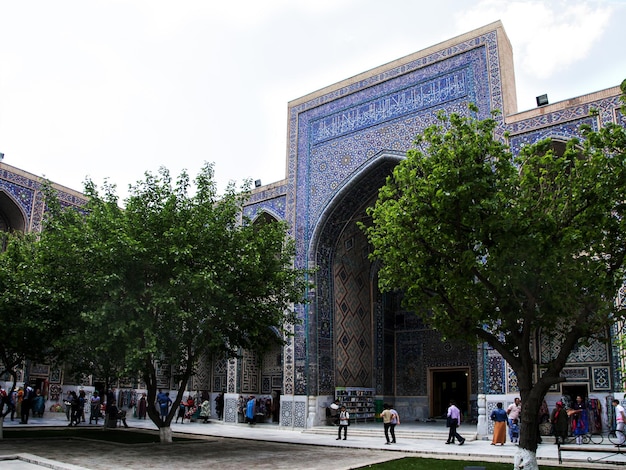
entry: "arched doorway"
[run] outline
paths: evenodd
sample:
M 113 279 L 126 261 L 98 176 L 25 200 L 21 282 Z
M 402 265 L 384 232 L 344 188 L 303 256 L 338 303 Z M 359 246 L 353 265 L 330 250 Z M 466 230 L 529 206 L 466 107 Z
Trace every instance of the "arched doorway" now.
M 469 367 L 445 367 L 443 368 L 432 368 L 429 370 L 430 384 L 430 413 L 431 417 L 445 417 L 450 401 L 455 400 L 459 409 L 466 415 L 470 413 L 470 385 L 471 383 Z

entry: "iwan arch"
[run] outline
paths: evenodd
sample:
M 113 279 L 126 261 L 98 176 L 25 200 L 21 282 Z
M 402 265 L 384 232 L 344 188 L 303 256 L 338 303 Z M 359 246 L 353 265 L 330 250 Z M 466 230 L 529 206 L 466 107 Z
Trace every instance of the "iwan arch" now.
M 244 213 L 258 223 L 274 219 L 287 220 L 297 244 L 296 265 L 316 268 L 308 306 L 297 306 L 301 321 L 286 345 L 261 358 L 245 353 L 240 360 L 210 361 L 191 382 L 189 389 L 213 396 L 226 390 L 225 421 L 236 422 L 238 401 L 242 395 L 253 394 L 273 399 L 273 421 L 288 428 L 313 426 L 324 422 L 324 408 L 336 394 L 355 393 L 349 403 L 392 401 L 405 421 L 440 416 L 450 398 L 456 399 L 470 418 L 479 418 L 479 434 L 490 433 L 484 417 L 497 401 L 510 402 L 517 393 L 515 377 L 500 356 L 486 346 L 475 347 L 442 341 L 437 332 L 425 327 L 416 314 L 400 309 L 400 293 L 382 295 L 377 288 L 378 266 L 368 260 L 369 247 L 356 222 L 366 219 L 366 208 L 372 204 L 385 179 L 411 146 L 415 136 L 435 121 L 437 112 L 468 114 L 468 102 L 478 105 L 478 117 L 487 118 L 493 110 L 501 110 L 496 133 L 500 139 L 508 132 L 508 143 L 515 152 L 523 145 L 549 136 L 563 141 L 578 134 L 581 123 L 597 128 L 608 122 L 626 123 L 619 109 L 619 86 L 518 113 L 511 46 L 501 23 L 496 22 L 328 87 L 289 103 L 286 179 L 255 189 Z M 580 393 L 600 399 L 606 413 L 606 398 L 622 390 L 617 349 L 610 344 L 594 343 L 574 351 L 564 372 L 569 381 L 547 395 L 549 407 L 563 394 Z M 16 196 L 15 186 L 6 186 L 11 167 L 0 163 L 0 196 L 0 210 L 8 199 L 23 207 L 25 227 L 30 228 L 33 204 Z M 548 338 L 535 338 L 538 363 L 546 362 L 554 352 Z M 373 414 L 372 406 L 354 404 L 355 413 Z M 141 390 L 141 384 L 119 384 L 131 394 Z M 96 379 L 83 385 L 89 391 L 95 386 Z M 164 364 L 163 388 L 168 388 Z M 54 371 L 47 371 L 50 384 Z M 70 388 L 58 380 L 59 387 Z
M 514 375 L 500 356 L 485 345 L 478 348 L 442 341 L 438 333 L 425 327 L 416 314 L 401 310 L 399 294 L 382 296 L 377 287 L 377 266 L 368 260 L 369 246 L 355 223 L 366 218 L 365 208 L 372 204 L 386 177 L 411 146 L 415 135 L 435 121 L 438 112 L 467 114 L 470 101 L 478 106 L 478 118 L 487 118 L 493 110 L 501 110 L 496 133 L 501 140 L 508 131 L 508 143 L 515 152 L 523 145 L 548 137 L 563 141 L 578 135 L 580 125 L 586 123 L 596 129 L 608 122 L 626 123 L 619 109 L 619 87 L 518 113 L 511 46 L 501 23 L 496 22 L 333 85 L 289 103 L 287 173 L 285 180 L 256 190 L 246 212 L 253 219 L 258 212 L 270 211 L 289 222 L 297 242 L 297 265 L 317 268 L 309 305 L 299 308 L 302 325 L 296 328 L 294 338 L 284 350 L 282 425 L 303 427 L 322 423 L 324 406 L 347 388 L 370 389 L 374 400 L 393 402 L 406 421 L 441 416 L 450 398 L 456 398 L 470 417 L 477 419 L 490 411 L 497 401 L 511 402 L 518 392 Z M 579 393 L 599 399 L 606 413 L 606 398 L 622 388 L 617 351 L 610 345 L 596 343 L 574 351 L 564 372 L 569 382 L 553 390 L 546 399 L 551 409 L 561 395 Z M 536 353 L 540 363 L 547 361 L 554 352 L 548 338 L 536 338 Z M 483 418 L 479 423 L 479 433 L 488 434 L 488 425 Z M 598 110 L 598 116 L 589 116 L 592 109 Z

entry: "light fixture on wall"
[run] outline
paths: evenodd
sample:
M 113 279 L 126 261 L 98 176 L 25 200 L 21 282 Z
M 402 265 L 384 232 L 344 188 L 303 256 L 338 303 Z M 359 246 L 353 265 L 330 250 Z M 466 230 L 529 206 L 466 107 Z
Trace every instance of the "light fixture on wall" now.
M 537 106 L 543 106 L 549 104 L 547 93 L 536 97 Z
M 262 184 L 260 179 L 256 179 L 258 180 L 255 180 L 254 185 L 255 183 L 255 188 L 257 188 L 261 186 Z

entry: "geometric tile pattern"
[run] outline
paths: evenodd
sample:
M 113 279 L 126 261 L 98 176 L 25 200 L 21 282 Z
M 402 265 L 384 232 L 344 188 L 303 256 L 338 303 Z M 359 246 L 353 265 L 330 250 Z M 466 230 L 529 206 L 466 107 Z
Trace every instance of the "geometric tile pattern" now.
M 334 298 L 335 302 L 334 335 L 336 350 L 336 386 L 367 387 L 372 385 L 372 327 L 369 272 L 371 263 L 368 259 L 368 243 L 364 234 L 355 224 L 351 224 L 338 241 L 334 265 Z
M 493 402 L 487 401 L 486 406 L 486 414 L 488 426 L 488 434 L 493 434 L 494 426 L 494 422 L 490 418 L 492 411 L 493 411 L 498 408 L 497 407 L 497 402 Z
M 591 339 L 586 344 L 579 343 L 574 347 L 567 360 L 568 363 L 609 362 L 609 353 L 607 344 L 596 339 Z M 558 355 L 563 337 L 562 333 L 557 333 L 550 335 L 540 335 L 540 355 L 542 364 L 548 363 Z
M 215 358 L 212 363 L 213 365 L 213 371 L 212 392 L 226 392 L 228 387 L 227 383 L 228 371 L 228 359 L 224 357 L 220 358 Z
M 306 402 L 300 401 L 296 401 L 294 405 L 294 419 L 293 426 L 297 428 L 304 428 L 306 425 L 306 414 L 307 406 Z
M 593 389 L 597 391 L 607 391 L 611 389 L 610 375 L 608 367 L 592 367 L 592 377 Z
M 293 396 L 289 397 L 281 396 L 280 409 L 280 426 L 287 427 L 306 428 L 307 404 L 306 400 L 301 399 L 304 397 Z
M 210 363 L 207 354 L 203 354 L 198 360 L 198 366 L 195 371 L 195 374 L 191 378 L 191 390 L 209 390 L 211 385 L 211 374 Z M 205 365 L 205 367 L 200 367 Z
M 518 393 L 519 391 L 519 386 L 518 382 L 517 377 L 513 369 L 507 364 L 506 363 L 507 371 L 507 392 L 510 393 Z
M 282 393 L 282 346 L 279 344 L 275 344 L 270 350 L 263 355 L 261 369 L 261 387 L 259 391 L 264 394 L 269 394 L 273 391 L 276 390 Z
M 307 267 L 311 263 L 320 268 L 317 275 L 315 304 L 303 309 L 302 324 L 314 320 L 319 332 L 317 366 L 333 364 L 335 341 L 354 341 L 356 338 L 332 338 L 332 330 L 326 337 L 323 328 L 331 328 L 335 315 L 330 315 L 337 306 L 332 285 L 338 272 L 319 265 L 321 261 L 332 259 L 339 248 L 339 234 L 328 226 L 330 213 L 336 209 L 341 212 L 338 201 L 353 197 L 350 192 L 368 191 L 374 195 L 382 183 L 365 188 L 352 185 L 352 180 L 370 179 L 373 175 L 362 175 L 384 152 L 402 154 L 412 146 L 414 136 L 426 126 L 436 121 L 436 113 L 441 110 L 466 114 L 468 101 L 477 103 L 480 117 L 487 117 L 493 108 L 502 109 L 499 52 L 495 30 L 422 56 L 400 66 L 381 71 L 290 107 L 286 199 L 285 213 L 296 242 L 296 267 Z M 299 376 L 298 362 L 306 363 L 308 334 L 303 331 L 295 337 L 296 391 L 316 390 L 320 393 L 330 388 L 328 381 L 333 371 L 309 371 L 309 375 Z M 355 216 L 366 198 L 359 198 L 346 218 L 333 217 L 333 223 L 340 223 Z M 358 299 L 350 298 L 343 308 L 358 308 Z M 307 388 L 304 384 L 309 376 L 318 382 Z M 308 313 L 313 306 L 317 311 Z
M 228 361 L 227 386 L 227 393 L 239 393 L 240 389 L 238 380 L 239 376 L 238 371 L 240 363 L 240 360 L 233 358 L 229 358 Z
M 504 360 L 500 354 L 493 349 L 489 348 L 487 351 L 487 355 L 486 359 L 487 363 L 486 372 L 486 387 L 484 392 L 490 394 L 501 394 L 506 392 L 505 387 L 505 379 L 504 372 L 506 369 Z
M 7 167 L 0 169 L 0 192 L 4 193 L 18 209 L 24 219 L 24 230 L 29 231 L 40 232 L 45 206 L 41 190 L 42 184 L 40 178 L 31 178 L 25 175 L 12 171 Z M 80 195 L 68 193 L 60 187 L 55 185 L 58 197 L 62 207 L 81 207 L 86 203 L 86 199 Z
M 612 381 L 616 391 L 623 391 L 624 376 L 622 371 L 626 370 L 626 359 L 622 354 L 620 346 L 626 336 L 626 322 L 619 322 L 612 325 L 610 334 L 611 342 L 611 359 Z M 626 288 L 623 287 L 619 290 L 622 295 L 622 301 L 626 293 Z M 624 305 L 622 303 L 618 305 Z
M 295 375 L 294 358 L 293 339 L 295 328 L 288 324 L 285 334 L 285 344 L 283 352 L 283 393 L 289 395 L 294 395 L 294 379 Z
M 168 390 L 172 389 L 172 385 L 171 381 L 172 373 L 170 365 L 164 362 L 160 361 L 155 361 L 156 376 L 157 384 L 157 388 L 160 389 Z
M 224 422 L 236 423 L 238 416 L 238 403 L 237 398 L 225 397 L 224 404 Z
M 283 185 L 273 186 L 273 185 L 268 189 L 251 195 L 247 205 L 244 209 L 243 215 L 253 221 L 257 218 L 260 212 L 264 212 L 269 214 L 277 220 L 285 220 L 286 186 L 284 183 Z
M 352 281 L 356 286 L 363 283 L 372 284 L 370 263 L 360 259 L 365 256 L 358 241 L 342 233 L 355 233 L 353 221 L 365 218 L 365 209 L 376 195 L 377 188 L 381 186 L 400 157 L 392 153 L 381 156 L 375 165 L 364 169 L 350 182 L 350 190 L 335 200 L 328 208 L 324 223 L 320 227 L 316 252 L 315 296 L 307 307 L 309 324 L 316 325 L 317 353 L 317 378 L 310 372 L 312 380 L 317 380 L 317 384 L 311 386 L 310 390 L 316 389 L 319 395 L 333 395 L 336 387 L 335 376 L 337 370 L 336 357 L 339 339 L 334 322 L 343 320 L 340 316 L 342 304 L 335 301 L 335 289 L 340 297 Z M 355 314 L 360 307 L 369 312 L 381 306 L 369 306 L 370 300 L 362 296 L 353 299 L 349 298 L 350 304 L 344 302 L 343 307 L 350 305 Z M 356 270 L 352 268 L 353 264 L 364 265 L 360 280 L 356 276 Z M 342 250 L 342 256 L 335 254 L 338 249 Z M 344 271 L 340 271 L 342 263 L 346 265 Z M 355 339 L 354 345 L 358 345 L 359 341 Z M 293 342 L 298 343 L 297 335 Z M 381 330 L 376 333 L 378 339 Z
M 589 367 L 565 367 L 559 376 L 567 378 L 570 381 L 587 381 L 589 378 Z
M 241 386 L 239 393 L 247 394 L 250 393 L 257 393 L 260 389 L 260 374 L 259 361 L 257 356 L 255 353 L 245 350 L 241 359 Z

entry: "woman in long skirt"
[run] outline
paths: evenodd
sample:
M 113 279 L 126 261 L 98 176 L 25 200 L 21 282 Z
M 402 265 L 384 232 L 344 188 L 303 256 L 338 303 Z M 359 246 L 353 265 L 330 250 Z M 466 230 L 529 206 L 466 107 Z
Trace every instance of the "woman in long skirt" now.
M 588 433 L 588 422 L 587 409 L 584 401 L 581 396 L 577 396 L 576 401 L 572 405 L 571 409 L 567 414 L 571 416 L 572 428 L 572 433 L 576 438 L 577 444 L 582 444 L 582 437 Z
M 146 395 L 147 394 L 143 393 L 139 401 L 137 409 L 137 417 L 140 419 L 146 419 L 147 406 L 146 401 Z
M 564 444 L 568 438 L 569 430 L 569 422 L 566 410 L 565 411 L 563 402 L 559 400 L 556 402 L 556 406 L 552 412 L 550 421 L 551 421 L 553 428 L 553 432 L 557 443 Z
M 500 402 L 498 402 L 495 409 L 492 412 L 490 416 L 491 420 L 494 422 L 494 426 L 493 437 L 491 445 L 503 445 L 506 441 L 506 432 L 507 416 L 506 412 L 503 408 L 503 404 Z

